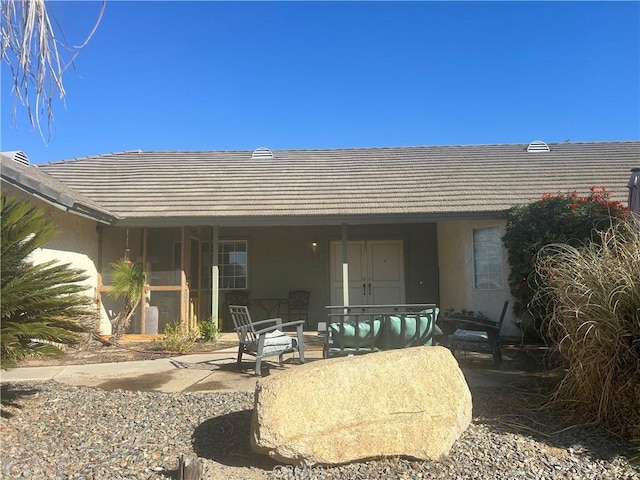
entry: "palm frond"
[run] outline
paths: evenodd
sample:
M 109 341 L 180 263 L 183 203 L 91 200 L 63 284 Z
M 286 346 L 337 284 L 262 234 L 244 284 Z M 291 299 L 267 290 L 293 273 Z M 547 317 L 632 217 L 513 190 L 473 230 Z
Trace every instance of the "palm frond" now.
M 46 115 L 47 132 L 49 132 L 53 116 L 52 102 L 56 92 L 63 102 L 65 94 L 62 78 L 66 70 L 73 65 L 73 61 L 95 32 L 104 12 L 107 0 L 102 1 L 102 7 L 95 25 L 83 44 L 77 47 L 67 44 L 62 31 L 57 24 L 51 22 L 49 12 L 45 0 L 3 0 L 0 4 L 0 19 L 2 27 L 2 41 L 0 53 L 3 61 L 10 70 L 13 80 L 13 93 L 16 98 L 13 111 L 15 121 L 16 109 L 18 101 L 24 106 L 32 126 L 37 127 L 44 140 L 40 117 Z
M 2 368 L 12 366 L 20 359 L 33 354 L 43 355 L 60 354 L 59 349 L 47 342 L 70 345 L 78 341 L 78 333 L 94 331 L 97 321 L 97 311 L 92 299 L 85 295 L 87 287 L 83 282 L 88 278 L 86 273 L 69 265 L 51 261 L 37 264 L 30 260 L 33 251 L 43 246 L 58 234 L 55 226 L 45 218 L 43 211 L 24 201 L 17 201 L 2 194 L 1 239 L 1 262 L 0 293 L 2 297 L 0 304 L 0 348 Z M 46 344 L 34 342 L 34 338 Z

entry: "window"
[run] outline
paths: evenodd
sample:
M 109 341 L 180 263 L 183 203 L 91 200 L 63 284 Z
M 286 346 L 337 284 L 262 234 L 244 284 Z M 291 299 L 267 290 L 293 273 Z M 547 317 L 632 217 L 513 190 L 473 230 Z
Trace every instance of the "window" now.
M 473 230 L 474 279 L 474 285 L 476 289 L 483 290 L 497 290 L 503 288 L 503 272 L 501 232 L 500 227 L 488 227 Z
M 248 284 L 247 271 L 247 241 L 219 241 L 219 255 L 218 262 L 220 274 L 220 288 L 228 290 L 241 289 L 246 289 Z

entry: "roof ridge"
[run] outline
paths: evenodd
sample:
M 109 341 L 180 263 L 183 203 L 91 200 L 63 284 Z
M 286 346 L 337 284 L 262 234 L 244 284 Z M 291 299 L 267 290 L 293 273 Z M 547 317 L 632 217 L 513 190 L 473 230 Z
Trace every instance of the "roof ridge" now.
M 39 163 L 33 165 L 51 165 L 67 163 L 89 159 L 93 159 L 103 157 L 109 157 L 119 155 L 129 154 L 136 153 L 150 153 L 153 151 L 148 151 L 146 152 L 140 149 L 134 149 L 130 150 L 120 151 L 106 153 L 102 153 L 93 155 L 87 155 L 78 157 L 74 157 L 65 159 L 55 160 Z
M 274 153 L 281 152 L 330 152 L 353 151 L 374 151 L 413 149 L 450 148 L 504 147 L 521 146 L 525 149 L 532 142 L 515 142 L 511 143 L 444 144 L 404 145 L 398 145 L 359 147 L 313 148 L 270 148 Z M 38 165 L 64 163 L 90 159 L 135 154 L 203 154 L 218 153 L 222 154 L 229 153 L 251 153 L 256 149 L 198 149 L 194 150 L 166 149 L 151 150 L 134 149 L 70 158 L 41 163 Z M 600 140 L 596 141 L 568 141 L 544 142 L 548 145 L 582 145 L 627 144 L 640 143 L 640 140 L 625 140 L 619 141 Z

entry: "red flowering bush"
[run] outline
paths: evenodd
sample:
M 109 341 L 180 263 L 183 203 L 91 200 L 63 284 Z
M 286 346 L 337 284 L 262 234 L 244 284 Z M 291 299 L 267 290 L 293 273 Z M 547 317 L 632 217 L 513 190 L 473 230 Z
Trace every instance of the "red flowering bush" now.
M 626 216 L 628 212 L 623 203 L 610 199 L 610 194 L 604 186 L 600 187 L 592 186 L 587 196 L 581 196 L 575 191 L 568 194 L 543 194 L 540 200 L 533 203 L 514 207 L 507 214 L 506 232 L 503 238 L 504 247 L 508 249 L 508 260 L 511 270 L 509 281 L 511 292 L 516 300 L 514 311 L 518 316 L 528 311 L 533 315 L 533 327 L 539 332 L 541 320 L 546 316 L 541 303 L 537 301 L 535 307 L 530 304 L 540 280 L 535 275 L 535 256 L 545 245 L 559 243 L 578 247 L 590 241 L 598 242 L 599 235 L 593 233 L 606 230 L 618 219 Z

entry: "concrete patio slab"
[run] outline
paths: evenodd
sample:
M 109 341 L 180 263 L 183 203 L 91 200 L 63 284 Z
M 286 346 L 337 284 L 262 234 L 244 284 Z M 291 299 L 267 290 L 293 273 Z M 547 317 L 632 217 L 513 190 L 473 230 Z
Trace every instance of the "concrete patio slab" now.
M 53 380 L 70 385 L 81 385 L 107 389 L 119 389 L 143 391 L 176 392 L 203 392 L 254 391 L 257 378 L 253 373 L 254 364 L 253 357 L 248 356 L 238 369 L 236 361 L 237 349 L 226 349 L 219 351 L 140 361 L 59 366 L 18 368 L 0 372 L 0 381 L 4 382 Z M 530 372 L 525 371 L 512 355 L 506 354 L 502 367 L 495 367 L 490 355 L 471 354 L 459 359 L 460 366 L 470 387 L 499 387 L 516 383 L 525 380 Z M 268 376 L 289 368 L 295 368 L 300 362 L 293 355 L 285 356 L 285 362 L 279 366 L 275 357 L 267 358 L 263 363 L 262 376 Z M 315 340 L 304 354 L 307 362 L 322 361 L 322 352 Z

